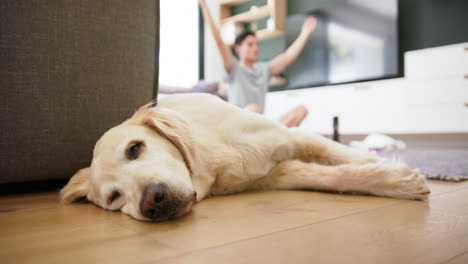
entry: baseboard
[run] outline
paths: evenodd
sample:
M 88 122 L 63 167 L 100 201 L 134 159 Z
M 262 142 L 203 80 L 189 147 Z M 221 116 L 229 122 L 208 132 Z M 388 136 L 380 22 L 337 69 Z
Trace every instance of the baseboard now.
M 68 179 L 53 179 L 49 180 L 33 181 L 28 182 L 10 183 L 4 183 L 0 184 L 0 196 L 5 196 L 19 194 L 35 193 L 46 192 L 57 192 L 66 185 Z
M 435 148 L 433 147 L 448 148 L 468 148 L 468 133 L 440 133 L 436 134 L 386 134 L 395 139 L 404 141 L 408 147 Z M 359 141 L 364 139 L 368 135 L 360 134 L 345 134 L 340 136 L 340 142 L 347 145 L 352 141 Z M 326 135 L 327 137 L 331 137 L 331 135 Z

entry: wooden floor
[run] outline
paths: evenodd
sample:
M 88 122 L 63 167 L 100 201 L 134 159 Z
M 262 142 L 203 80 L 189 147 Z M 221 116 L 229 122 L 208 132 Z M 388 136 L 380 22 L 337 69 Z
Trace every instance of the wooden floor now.
M 102 210 L 91 204 L 80 204 L 61 206 L 56 203 L 56 193 L 0 197 L 0 263 L 216 263 L 442 263 L 468 263 L 468 182 L 454 183 L 430 181 L 430 186 L 433 192 L 428 202 L 400 200 L 367 196 L 344 195 L 301 191 L 285 191 L 241 194 L 207 199 L 198 204 L 190 215 L 175 221 L 163 223 L 151 223 L 141 222 L 119 213 Z

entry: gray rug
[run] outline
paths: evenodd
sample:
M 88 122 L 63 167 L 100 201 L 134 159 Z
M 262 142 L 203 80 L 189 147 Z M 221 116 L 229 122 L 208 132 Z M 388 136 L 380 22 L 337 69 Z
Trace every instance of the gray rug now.
M 419 168 L 424 175 L 429 179 L 452 181 L 459 181 L 468 180 L 468 150 L 464 149 L 447 149 L 433 148 L 421 149 L 411 148 L 400 151 L 385 151 L 376 153 L 380 156 L 390 159 L 395 159 L 405 163 L 412 168 Z

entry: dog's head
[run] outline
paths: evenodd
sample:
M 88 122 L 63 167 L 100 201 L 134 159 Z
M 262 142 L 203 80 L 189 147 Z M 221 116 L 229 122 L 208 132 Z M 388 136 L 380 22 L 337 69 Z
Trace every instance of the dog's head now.
M 99 140 L 94 149 L 93 158 L 90 168 L 82 169 L 75 174 L 61 191 L 60 198 L 62 202 L 69 203 L 84 198 L 107 210 L 118 210 L 139 220 L 156 221 L 162 221 L 179 217 L 189 212 L 196 200 L 196 194 L 191 183 L 191 166 L 193 155 L 190 144 L 190 135 L 185 121 L 175 112 L 165 109 L 160 109 L 156 112 L 153 108 L 141 107 L 132 118 L 106 132 Z

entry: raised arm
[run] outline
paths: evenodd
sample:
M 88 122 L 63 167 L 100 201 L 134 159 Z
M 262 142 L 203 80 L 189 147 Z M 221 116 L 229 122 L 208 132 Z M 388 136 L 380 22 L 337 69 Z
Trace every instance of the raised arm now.
M 293 62 L 294 62 L 304 47 L 309 37 L 315 29 L 316 25 L 316 18 L 310 15 L 305 21 L 302 27 L 301 33 L 297 38 L 287 49 L 287 50 L 273 59 L 271 65 L 271 74 L 274 75 L 278 74 L 286 68 Z
M 223 41 L 220 34 L 218 29 L 210 13 L 207 5 L 205 1 L 206 0 L 199 0 L 203 16 L 205 21 L 208 25 L 211 31 L 217 46 L 222 58 L 224 66 L 227 72 L 231 72 L 232 66 L 234 62 L 234 58 L 232 53 L 230 49 Z

